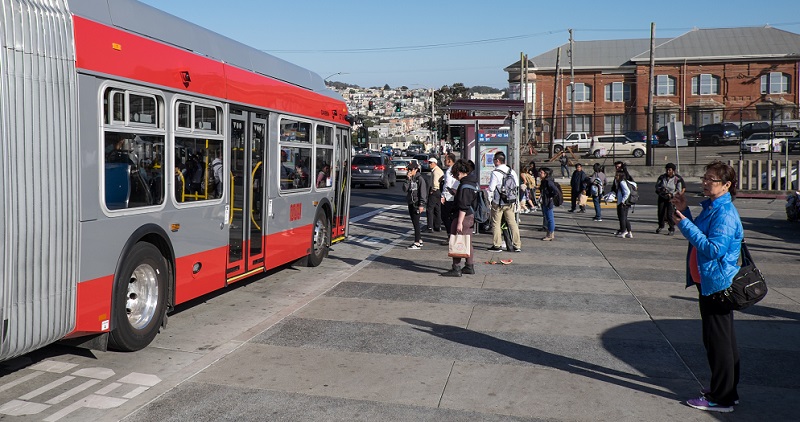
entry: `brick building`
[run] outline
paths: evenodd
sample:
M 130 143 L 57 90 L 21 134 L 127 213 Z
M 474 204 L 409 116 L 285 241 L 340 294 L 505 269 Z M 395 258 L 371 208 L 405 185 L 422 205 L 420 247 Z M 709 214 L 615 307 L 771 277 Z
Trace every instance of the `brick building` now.
M 673 120 L 696 126 L 719 122 L 768 121 L 798 119 L 800 64 L 800 35 L 769 27 L 743 27 L 720 29 L 696 29 L 675 38 L 660 38 L 655 40 L 654 93 L 653 131 Z M 646 131 L 650 72 L 650 39 L 629 39 L 625 40 L 573 41 L 573 68 L 575 88 L 574 120 L 568 43 L 561 46 L 558 85 L 555 97 L 555 128 L 557 137 L 572 131 L 587 131 L 593 134 L 620 133 L 630 130 Z M 537 141 L 548 141 L 553 118 L 557 48 L 528 60 L 527 77 L 530 127 Z M 509 74 L 510 91 L 519 100 L 521 65 L 519 61 L 503 69 Z

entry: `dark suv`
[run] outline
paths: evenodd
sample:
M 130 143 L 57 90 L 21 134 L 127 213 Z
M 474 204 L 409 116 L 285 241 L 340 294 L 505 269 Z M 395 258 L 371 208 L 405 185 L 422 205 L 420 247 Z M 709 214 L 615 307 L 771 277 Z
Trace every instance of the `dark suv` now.
M 391 163 L 391 158 L 384 154 L 371 154 L 367 155 L 358 155 L 352 158 L 351 173 L 352 186 L 371 184 L 378 184 L 387 189 L 391 186 L 394 186 L 396 182 L 396 173 Z
M 688 143 L 694 143 L 696 139 L 697 127 L 693 125 L 685 124 L 683 127 L 683 137 L 686 139 Z M 669 140 L 668 130 L 667 126 L 662 126 L 655 132 L 655 136 L 657 137 L 659 145 L 666 145 Z
M 719 123 L 715 124 L 711 124 L 700 127 L 697 132 L 697 136 L 698 143 L 704 144 L 719 145 L 726 143 L 735 143 L 741 140 L 741 133 L 737 125 L 730 123 Z

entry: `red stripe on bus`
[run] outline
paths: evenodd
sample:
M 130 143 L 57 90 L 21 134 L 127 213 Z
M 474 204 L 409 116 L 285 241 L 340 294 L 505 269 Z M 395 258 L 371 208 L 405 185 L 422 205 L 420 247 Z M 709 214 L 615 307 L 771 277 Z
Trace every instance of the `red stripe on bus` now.
M 182 257 L 176 259 L 176 305 L 219 289 L 225 286 L 226 280 L 226 267 L 228 247 L 227 246 Z M 196 264 L 200 266 L 200 270 L 194 274 L 194 268 Z
M 310 254 L 312 241 L 313 225 L 307 225 L 282 232 L 268 235 L 266 237 L 265 263 L 266 269 L 272 269 Z
M 64 338 L 69 338 L 108 331 L 111 315 L 111 301 L 114 278 L 113 274 L 95 279 L 78 283 L 77 287 L 76 324 L 74 330 Z
M 349 125 L 344 118 L 347 112 L 345 103 L 299 87 L 207 58 L 188 51 L 79 17 L 73 16 L 76 51 L 76 66 L 81 69 L 98 72 L 171 88 L 177 91 L 191 92 L 265 108 Z M 185 86 L 181 72 L 189 72 L 190 81 Z

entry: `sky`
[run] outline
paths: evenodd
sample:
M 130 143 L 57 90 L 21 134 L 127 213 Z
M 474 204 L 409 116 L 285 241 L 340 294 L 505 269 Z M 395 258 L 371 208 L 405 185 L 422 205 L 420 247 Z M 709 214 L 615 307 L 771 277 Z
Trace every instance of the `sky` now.
M 642 38 L 649 38 L 651 22 L 656 24 L 656 37 L 675 37 L 697 28 L 723 28 L 767 25 L 794 33 L 800 33 L 800 0 L 774 0 L 767 2 L 732 0 L 723 2 L 702 0 L 642 1 L 558 1 L 522 0 L 487 1 L 469 0 L 350 0 L 331 1 L 311 0 L 143 0 L 147 4 L 258 49 L 311 70 L 326 79 L 367 87 L 388 85 L 392 87 L 436 88 L 460 82 L 469 87 L 479 85 L 501 88 L 507 87 L 507 73 L 502 69 L 518 61 L 522 52 L 532 58 L 568 42 L 570 28 L 576 41 Z

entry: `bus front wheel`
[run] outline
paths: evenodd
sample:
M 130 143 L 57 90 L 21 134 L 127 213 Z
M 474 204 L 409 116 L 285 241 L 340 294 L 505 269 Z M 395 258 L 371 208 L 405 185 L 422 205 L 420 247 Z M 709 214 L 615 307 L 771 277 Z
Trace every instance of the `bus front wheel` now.
M 158 333 L 165 313 L 168 269 L 166 262 L 159 249 L 150 243 L 140 242 L 135 245 L 124 259 L 114 286 L 112 308 L 113 327 L 109 339 L 109 347 L 121 351 L 137 351 L 149 345 Z

